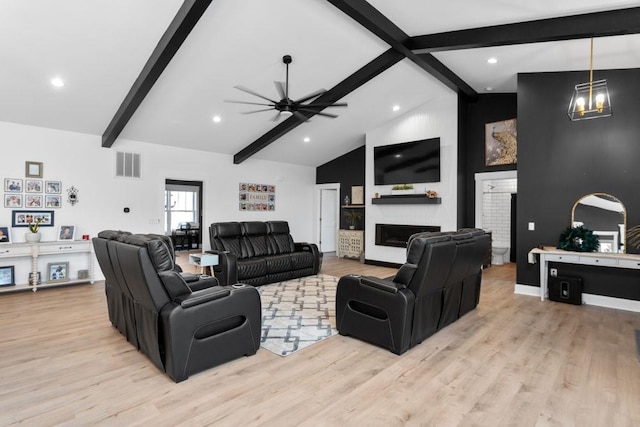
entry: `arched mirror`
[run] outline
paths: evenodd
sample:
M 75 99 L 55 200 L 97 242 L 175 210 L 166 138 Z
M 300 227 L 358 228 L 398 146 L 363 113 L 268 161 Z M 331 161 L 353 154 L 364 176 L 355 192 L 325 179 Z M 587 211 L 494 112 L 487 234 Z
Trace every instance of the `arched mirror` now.
M 625 246 L 626 224 L 626 210 L 623 203 L 618 199 L 610 194 L 602 193 L 593 193 L 585 196 L 578 200 L 574 205 L 572 211 L 572 227 L 583 226 L 598 235 L 600 244 L 599 252 L 618 253 L 622 253 L 626 252 Z

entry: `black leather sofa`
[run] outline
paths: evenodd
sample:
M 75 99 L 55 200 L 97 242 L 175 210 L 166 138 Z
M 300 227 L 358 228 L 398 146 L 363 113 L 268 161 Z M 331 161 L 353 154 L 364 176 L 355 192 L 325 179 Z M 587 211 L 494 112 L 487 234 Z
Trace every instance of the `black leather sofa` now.
M 126 337 L 128 341 L 144 354 L 162 371 L 177 382 L 187 379 L 190 375 L 239 357 L 255 354 L 259 348 L 261 328 L 261 311 L 260 298 L 256 288 L 244 285 L 221 287 L 215 278 L 201 276 L 187 283 L 175 267 L 171 243 L 165 236 L 151 235 L 139 235 L 123 232 L 107 230 L 99 233 L 93 242 L 97 259 L 105 277 L 105 289 L 110 322 Z
M 211 250 L 206 252 L 219 255 L 219 264 L 214 267 L 214 271 L 221 284 L 225 285 L 239 282 L 256 286 L 271 283 L 318 274 L 321 268 L 322 256 L 315 244 L 305 243 L 295 243 L 290 233 L 287 221 L 255 222 L 223 222 L 210 224 L 210 236 Z
M 408 240 L 407 262 L 401 266 L 396 275 L 387 279 L 354 275 L 346 275 L 339 280 L 336 297 L 336 315 L 337 329 L 341 335 L 349 335 L 388 349 L 394 353 L 401 354 L 456 320 L 476 307 L 479 301 L 483 259 L 490 245 L 490 236 L 478 229 L 467 229 L 453 232 L 418 233 Z

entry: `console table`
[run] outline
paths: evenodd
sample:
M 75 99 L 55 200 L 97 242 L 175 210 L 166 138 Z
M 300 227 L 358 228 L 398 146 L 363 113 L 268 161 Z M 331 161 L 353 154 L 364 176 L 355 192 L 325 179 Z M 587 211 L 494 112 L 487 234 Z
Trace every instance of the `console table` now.
M 360 230 L 342 230 L 342 229 L 338 231 L 337 257 L 344 257 L 361 258 L 364 251 L 364 231 Z
M 551 246 L 547 246 L 542 249 L 538 248 L 532 249 L 528 255 L 528 261 L 531 265 L 536 263 L 536 259 L 535 255 L 538 254 L 540 259 L 540 295 L 542 302 L 548 294 L 548 262 L 554 262 L 598 266 L 615 268 L 636 269 L 640 269 L 640 255 L 636 255 L 620 253 L 579 252 L 573 252 L 561 250 Z
M 0 287 L 0 293 L 32 289 L 34 293 L 40 288 L 69 285 L 83 283 L 94 283 L 93 260 L 93 246 L 91 241 L 77 240 L 79 241 L 60 241 L 29 243 L 0 244 L 0 263 L 6 265 L 11 258 L 23 263 L 30 258 L 30 268 L 16 269 L 16 285 L 12 286 Z M 67 254 L 83 254 L 87 255 L 87 260 L 82 264 L 70 262 L 67 276 L 70 280 L 63 281 L 47 282 L 47 264 L 39 261 L 43 259 L 49 262 L 68 262 L 70 258 L 59 256 Z M 87 272 L 86 277 L 79 277 L 78 265 L 85 267 Z M 33 283 L 28 283 L 28 273 L 32 274 Z M 41 273 L 41 283 L 37 279 L 39 270 Z M 71 272 L 75 272 L 75 278 L 71 278 Z

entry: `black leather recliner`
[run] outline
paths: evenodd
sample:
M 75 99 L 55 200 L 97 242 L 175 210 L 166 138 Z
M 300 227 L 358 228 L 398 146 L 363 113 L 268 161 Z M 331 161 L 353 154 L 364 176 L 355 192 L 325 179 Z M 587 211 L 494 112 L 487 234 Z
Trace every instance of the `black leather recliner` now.
M 485 233 L 481 230 L 463 230 L 456 232 L 418 233 L 408 240 L 407 262 L 401 266 L 396 275 L 388 279 L 350 275 L 342 277 L 338 283 L 336 299 L 336 317 L 337 329 L 341 335 L 349 335 L 388 349 L 397 354 L 403 353 L 477 306 L 480 288 L 482 259 L 478 254 L 487 252 Z
M 215 274 L 222 284 L 231 284 L 239 282 L 257 286 L 317 274 L 321 268 L 322 256 L 315 244 L 293 242 L 287 221 L 271 221 L 265 222 L 253 221 L 251 222 L 231 222 L 213 223 L 210 227 L 210 236 L 211 250 L 205 252 L 219 255 L 219 264 L 214 267 Z
M 255 354 L 260 344 L 261 310 L 259 293 L 250 286 L 219 287 L 215 278 L 200 279 L 196 285 L 202 290 L 194 290 L 175 269 L 171 252 L 164 239 L 149 235 L 119 235 L 112 232 L 103 232 L 93 239 L 96 255 L 105 275 L 110 317 L 115 326 L 126 335 L 128 340 L 150 359 L 156 366 L 177 382 L 187 379 L 190 375 L 239 357 Z

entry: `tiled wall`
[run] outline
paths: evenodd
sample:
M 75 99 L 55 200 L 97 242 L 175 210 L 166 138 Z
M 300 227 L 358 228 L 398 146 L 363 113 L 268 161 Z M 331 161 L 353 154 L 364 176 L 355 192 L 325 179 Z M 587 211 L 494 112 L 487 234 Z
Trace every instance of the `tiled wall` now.
M 511 179 L 487 180 L 483 182 L 483 202 L 482 223 L 485 230 L 492 232 L 492 237 L 494 244 L 498 242 L 509 247 L 510 242 L 511 210 L 511 194 L 517 192 L 517 179 Z

